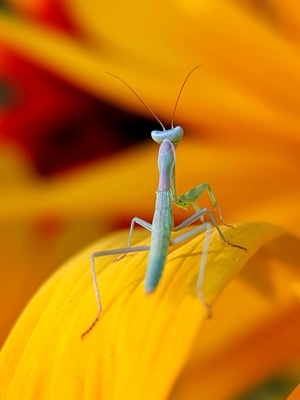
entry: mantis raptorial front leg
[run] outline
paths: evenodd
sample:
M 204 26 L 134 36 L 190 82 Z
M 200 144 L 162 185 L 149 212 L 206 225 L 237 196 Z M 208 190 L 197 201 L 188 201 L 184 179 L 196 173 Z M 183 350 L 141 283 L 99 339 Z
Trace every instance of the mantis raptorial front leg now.
M 218 204 L 215 196 L 209 183 L 202 183 L 199 185 L 181 195 L 181 196 L 177 197 L 175 188 L 175 184 L 174 182 L 175 178 L 174 175 L 172 181 L 173 183 L 171 193 L 172 201 L 177 207 L 182 208 L 186 210 L 189 206 L 193 205 L 195 212 L 201 211 L 197 201 L 205 192 L 207 192 L 211 202 L 212 206 L 212 211 L 217 210 L 218 212 L 220 221 L 224 225 L 232 228 L 232 225 L 225 223 L 219 204 Z

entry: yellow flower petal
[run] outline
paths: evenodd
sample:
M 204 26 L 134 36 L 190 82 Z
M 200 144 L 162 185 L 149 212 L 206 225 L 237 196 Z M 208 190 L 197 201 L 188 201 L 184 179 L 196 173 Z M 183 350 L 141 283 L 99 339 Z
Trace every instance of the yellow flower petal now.
M 232 280 L 219 297 L 214 308 L 215 316 L 209 323 L 205 324 L 194 349 L 175 387 L 172 400 L 184 398 L 188 400 L 196 399 L 195 394 L 201 392 L 204 398 L 209 398 L 213 387 L 214 400 L 234 398 L 277 373 L 284 372 L 287 367 L 299 364 L 300 352 L 299 332 L 300 328 L 300 307 L 299 282 L 300 276 L 299 261 L 300 257 L 299 239 L 286 236 L 274 240 L 259 250 L 256 254 L 246 265 L 236 279 Z M 215 388 L 214 382 L 218 382 L 219 386 Z
M 214 400 L 221 400 L 235 398 L 271 376 L 288 364 L 299 362 L 300 351 L 299 340 L 299 331 L 300 327 L 299 318 L 300 307 L 298 302 L 286 312 L 278 313 L 277 318 L 260 326 L 256 329 L 241 337 L 235 338 L 235 342 L 228 346 L 224 345 L 219 353 L 216 352 L 215 357 L 207 357 L 203 362 L 187 363 L 187 367 L 177 384 L 171 397 L 172 400 L 179 400 L 183 398 L 187 400 L 195 400 L 199 397 L 194 394 L 200 392 L 204 398 L 210 398 L 213 390 Z M 216 388 L 214 382 L 219 382 Z
M 197 339 L 200 326 L 207 320 L 204 308 L 197 298 L 195 287 L 204 234 L 200 235 L 184 244 L 175 248 L 170 252 L 161 281 L 155 293 L 148 296 L 143 292 L 143 281 L 147 252 L 128 255 L 118 262 L 112 263 L 114 256 L 98 258 L 96 264 L 103 305 L 103 314 L 93 330 L 81 341 L 81 335 L 91 323 L 96 312 L 96 303 L 89 270 L 89 256 L 94 250 L 115 248 L 126 243 L 127 231 L 109 237 L 87 249 L 71 260 L 48 281 L 31 302 L 13 330 L 0 355 L 0 399 L 59 398 L 72 399 L 76 398 L 153 399 L 164 399 L 169 394 Z M 248 247 L 248 252 L 229 247 L 222 243 L 215 231 L 212 236 L 203 289 L 208 301 L 212 303 L 230 279 L 237 274 L 258 248 L 277 237 L 284 237 L 282 229 L 269 225 L 254 223 L 223 229 L 227 239 Z M 137 231 L 134 238 L 147 236 L 147 232 Z M 139 245 L 150 243 L 148 238 L 140 241 Z
M 300 383 L 293 391 L 286 400 L 299 400 L 300 396 Z

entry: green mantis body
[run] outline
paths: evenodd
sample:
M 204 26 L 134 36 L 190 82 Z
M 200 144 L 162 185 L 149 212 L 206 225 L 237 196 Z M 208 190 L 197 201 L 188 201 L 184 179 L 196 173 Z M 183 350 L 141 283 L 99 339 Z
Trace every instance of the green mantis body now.
M 117 249 L 95 252 L 92 254 L 90 259 L 92 275 L 98 308 L 97 314 L 91 326 L 82 334 L 82 338 L 94 328 L 101 314 L 102 308 L 95 267 L 95 258 L 109 255 L 118 254 L 122 255 L 117 260 L 129 253 L 143 251 L 149 251 L 148 262 L 145 279 L 145 292 L 150 293 L 154 291 L 160 280 L 165 263 L 168 251 L 170 245 L 176 244 L 195 236 L 205 230 L 205 236 L 202 254 L 200 261 L 197 283 L 197 293 L 200 300 L 207 310 L 209 316 L 211 313 L 210 306 L 206 302 L 202 292 L 202 287 L 207 256 L 209 248 L 211 231 L 214 226 L 217 230 L 220 237 L 227 245 L 245 250 L 246 248 L 230 242 L 226 240 L 215 219 L 210 209 L 206 208 L 199 209 L 197 201 L 204 191 L 208 192 L 213 208 L 218 210 L 221 222 L 224 223 L 220 210 L 210 185 L 206 183 L 201 184 L 190 190 L 178 197 L 176 193 L 175 178 L 175 149 L 177 145 L 183 137 L 183 129 L 179 126 L 167 130 L 163 127 L 163 131 L 152 131 L 151 134 L 153 140 L 160 144 L 158 156 L 159 181 L 156 196 L 155 210 L 153 217 L 152 224 L 137 217 L 132 218 L 128 240 L 127 247 Z M 135 224 L 139 225 L 151 232 L 151 239 L 150 246 L 139 246 L 131 247 L 131 240 Z M 191 204 L 195 208 L 195 213 L 177 226 L 174 226 L 174 222 L 172 208 L 172 203 L 181 208 L 187 209 Z M 199 221 L 199 225 L 194 226 L 194 228 L 171 240 L 171 233 L 179 231 L 195 222 Z M 204 222 L 203 217 L 206 213 L 209 218 L 209 222 Z M 185 82 L 193 70 L 192 70 L 185 80 Z
M 145 290 L 148 294 L 154 291 L 160 279 L 165 262 L 171 238 L 171 233 L 174 227 L 171 192 L 171 184 L 175 162 L 175 152 L 173 144 L 169 140 L 165 139 L 161 145 L 159 151 L 158 160 L 159 178 L 159 182 L 156 195 L 156 204 L 151 229 L 151 242 L 147 269 L 145 279 Z

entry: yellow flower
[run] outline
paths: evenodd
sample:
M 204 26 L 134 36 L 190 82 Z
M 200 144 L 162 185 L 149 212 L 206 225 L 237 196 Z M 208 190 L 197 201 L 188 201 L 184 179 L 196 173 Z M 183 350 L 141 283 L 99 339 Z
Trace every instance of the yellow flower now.
M 296 234 L 300 234 L 299 145 L 300 118 L 299 113 L 299 11 L 296 4 L 269 2 L 261 9 L 256 1 L 235 1 L 119 2 L 73 1 L 60 4 L 74 29 L 70 31 L 37 22 L 33 12 L 47 3 L 12 1 L 19 13 L 0 13 L 0 43 L 86 91 L 132 111 L 147 112 L 125 87 L 104 72 L 109 71 L 127 80 L 163 120 L 169 121 L 180 84 L 192 66 L 202 65 L 185 87 L 175 118 L 186 129 L 186 135 L 178 147 L 176 168 L 178 192 L 182 193 L 203 181 L 209 181 L 215 191 L 226 221 L 266 221 L 262 224 L 241 225 L 225 232 L 236 242 L 240 241 L 249 249 L 246 255 L 223 245 L 217 236 L 212 241 L 205 283 L 208 301 L 217 300 L 213 307 L 214 318 L 208 322 L 195 293 L 195 283 L 203 235 L 171 252 L 159 288 L 151 297 L 144 295 L 141 283 L 145 270 L 144 253 L 128 257 L 105 268 L 109 260 L 98 260 L 99 281 L 105 307 L 100 321 L 82 342 L 79 336 L 93 320 L 95 304 L 88 263 L 91 248 L 82 253 L 60 271 L 44 286 L 16 325 L 1 354 L 1 396 L 7 398 L 27 397 L 112 398 L 151 398 L 195 399 L 200 392 L 204 398 L 229 399 L 249 389 L 278 371 L 297 370 L 294 364 L 299 358 L 299 240 L 287 233 L 265 223 L 277 224 Z M 25 275 L 28 280 L 43 276 L 39 268 L 44 264 L 49 271 L 62 259 L 96 236 L 98 218 L 101 233 L 136 215 L 151 220 L 157 179 L 156 166 L 157 144 L 149 143 L 115 156 L 103 163 L 88 167 L 69 176 L 58 177 L 46 182 L 36 179 L 27 180 L 19 187 L 5 187 L 5 196 L 0 197 L 0 221 L 7 221 L 16 238 L 25 237 L 22 243 L 16 240 L 8 245 L 6 224 L 2 230 L 1 272 L 4 297 L 1 307 L 7 310 L 11 284 L 16 283 L 15 292 L 21 297 Z M 71 226 L 71 235 L 56 235 L 55 247 L 52 240 L 33 240 L 27 223 L 43 221 L 50 215 Z M 125 234 L 98 243 L 93 249 L 123 247 L 127 239 Z M 31 250 L 26 262 L 17 258 L 21 246 Z M 258 248 L 260 249 L 236 278 L 231 280 Z M 176 210 L 176 218 L 182 218 L 182 210 Z M 100 133 L 105 140 L 107 133 L 104 128 Z M 87 228 L 83 234 L 80 228 L 82 222 Z M 15 278 L 10 272 L 23 271 Z M 213 264 L 219 260 L 219 268 Z
M 146 252 L 129 255 L 118 262 L 112 262 L 114 255 L 97 259 L 98 278 L 103 304 L 103 312 L 97 324 L 82 340 L 81 336 L 94 319 L 96 304 L 89 268 L 89 255 L 98 248 L 107 249 L 118 247 L 126 240 L 127 232 L 112 235 L 87 249 L 72 259 L 49 280 L 31 302 L 13 330 L 1 353 L 0 359 L 1 399 L 64 398 L 166 399 L 199 398 L 199 393 L 205 398 L 223 399 L 248 385 L 252 378 L 265 374 L 266 370 L 273 371 L 283 362 L 295 360 L 300 352 L 298 343 L 299 309 L 295 285 L 299 285 L 299 271 L 286 257 L 286 245 L 294 252 L 292 244 L 299 246 L 299 241 L 275 227 L 261 224 L 247 224 L 225 229 L 224 233 L 231 241 L 234 236 L 248 248 L 247 252 L 224 245 L 215 231 L 209 253 L 203 291 L 211 304 L 231 278 L 237 274 L 249 259 L 249 265 L 239 278 L 233 281 L 233 290 L 225 290 L 219 307 L 213 308 L 213 319 L 208 321 L 206 310 L 197 298 L 195 287 L 203 234 L 170 252 L 161 282 L 155 293 L 147 296 L 143 289 Z M 231 379 L 217 388 L 220 374 L 235 375 L 240 367 L 244 370 L 238 379 Z M 140 246 L 149 243 L 143 231 L 137 235 Z M 281 257 L 283 256 L 289 271 L 283 271 Z M 257 363 L 258 353 L 262 360 Z M 262 270 L 257 271 L 258 264 Z

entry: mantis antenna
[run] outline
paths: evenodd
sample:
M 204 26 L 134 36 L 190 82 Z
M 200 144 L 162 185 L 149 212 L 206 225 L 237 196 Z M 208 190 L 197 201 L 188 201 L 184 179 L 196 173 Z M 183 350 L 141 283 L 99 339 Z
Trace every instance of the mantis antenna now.
M 105 72 L 109 75 L 117 79 L 123 83 L 139 100 L 162 127 L 163 131 L 167 130 L 166 129 L 162 122 L 160 120 L 152 110 L 147 104 L 137 93 L 130 85 L 121 78 L 109 72 Z M 172 115 L 171 124 L 171 129 L 175 128 L 174 127 L 174 119 L 178 104 L 183 90 L 188 80 L 193 72 L 201 66 L 202 65 L 197 65 L 191 70 L 185 78 L 183 84 L 182 84 L 176 100 Z
M 186 83 L 193 72 L 201 66 L 202 65 L 198 65 L 192 69 L 188 74 L 185 79 L 181 87 L 176 100 L 172 115 L 171 123 L 171 127 L 173 130 L 174 126 L 174 119 L 175 115 L 179 100 L 181 96 L 181 95 Z
M 122 79 L 119 77 L 109 72 L 105 72 L 108 74 L 122 82 L 139 100 L 151 114 L 161 126 L 163 129 L 164 132 L 166 130 L 164 126 L 157 116 L 156 115 L 147 104 L 136 92 L 133 88 Z

